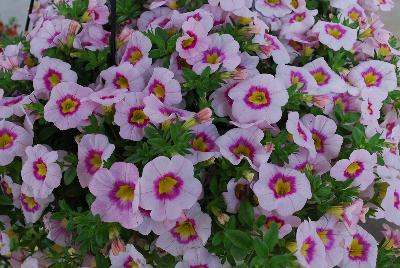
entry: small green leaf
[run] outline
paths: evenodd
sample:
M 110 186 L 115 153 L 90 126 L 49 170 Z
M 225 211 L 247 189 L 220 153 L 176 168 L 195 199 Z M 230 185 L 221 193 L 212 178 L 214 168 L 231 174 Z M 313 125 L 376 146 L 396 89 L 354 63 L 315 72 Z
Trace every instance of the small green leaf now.
M 238 230 L 226 230 L 224 234 L 225 234 L 225 236 L 232 244 L 238 248 L 243 249 L 251 249 L 253 245 L 252 246 L 252 241 L 248 234 L 245 233 L 245 232 Z
M 65 171 L 64 176 L 64 181 L 65 185 L 70 185 L 73 181 L 75 178 L 77 174 L 76 171 L 76 167 L 72 166 L 70 167 Z

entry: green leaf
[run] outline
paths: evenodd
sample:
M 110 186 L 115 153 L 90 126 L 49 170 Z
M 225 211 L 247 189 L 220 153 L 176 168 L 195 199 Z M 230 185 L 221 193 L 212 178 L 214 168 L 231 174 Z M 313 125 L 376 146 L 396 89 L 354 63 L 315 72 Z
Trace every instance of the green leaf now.
M 249 226 L 253 226 L 254 218 L 254 209 L 250 202 L 248 200 L 244 200 L 241 204 L 239 210 L 238 216 L 240 221 L 244 224 L 248 225 Z
M 240 261 L 244 260 L 247 255 L 247 252 L 241 248 L 234 246 L 230 249 L 230 252 L 232 256 L 233 256 L 235 260 Z
M 245 233 L 245 232 L 238 230 L 226 230 L 225 233 L 224 232 L 226 238 L 236 247 L 242 249 L 246 249 L 248 250 L 252 248 L 252 241 L 248 234 Z
M 267 233 L 266 232 L 263 239 L 266 244 L 266 245 L 270 252 L 272 251 L 278 241 L 278 226 L 276 223 L 272 223 Z
M 65 185 L 70 185 L 73 181 L 75 178 L 77 174 L 76 171 L 76 167 L 74 166 L 69 167 L 65 172 L 64 175 L 64 181 Z
M 13 204 L 12 200 L 8 197 L 3 195 L 0 195 L 0 205 L 5 206 L 12 206 Z
M 264 241 L 263 241 L 259 239 L 254 239 L 253 241 L 253 245 L 255 250 L 257 254 L 257 256 L 259 256 L 263 258 L 266 258 L 268 256 L 269 250 Z

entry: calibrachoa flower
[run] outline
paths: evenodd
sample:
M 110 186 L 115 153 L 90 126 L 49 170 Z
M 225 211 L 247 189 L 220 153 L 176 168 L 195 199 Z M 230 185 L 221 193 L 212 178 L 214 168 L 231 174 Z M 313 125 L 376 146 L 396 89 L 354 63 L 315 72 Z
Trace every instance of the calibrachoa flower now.
M 256 214 L 264 215 L 266 217 L 266 221 L 262 228 L 263 232 L 268 232 L 273 224 L 277 224 L 279 235 L 280 240 L 292 231 L 292 227 L 298 227 L 301 223 L 301 219 L 295 216 L 286 216 L 284 217 L 275 212 L 270 212 L 260 208 L 256 212 Z
M 221 117 L 228 116 L 232 116 L 232 107 L 233 101 L 229 96 L 230 91 L 240 83 L 237 81 L 231 81 L 225 84 L 224 84 L 210 95 L 210 99 L 212 100 L 211 105 L 216 115 L 220 116 Z
M 27 159 L 22 166 L 21 175 L 23 182 L 22 190 L 24 193 L 36 198 L 43 199 L 50 195 L 54 189 L 60 185 L 62 175 L 60 166 L 56 162 L 58 158 L 58 155 L 56 151 L 50 151 L 44 146 L 39 144 L 32 147 L 30 146 L 25 149 Z
M 282 18 L 283 24 L 282 29 L 280 33 L 280 35 L 285 37 L 288 39 L 295 34 L 303 34 L 305 33 L 314 25 L 315 21 L 314 17 L 318 14 L 318 10 L 312 10 L 302 9 L 300 8 L 299 10 Z
M 282 81 L 286 89 L 294 86 L 296 90 L 306 93 L 312 94 L 317 92 L 317 84 L 315 80 L 311 74 L 304 68 L 286 65 L 278 65 L 276 72 L 276 78 Z
M 116 147 L 112 144 L 110 144 L 107 137 L 103 135 L 99 134 L 88 134 L 84 135 L 78 144 L 78 159 L 77 172 L 78 178 L 80 183 L 83 188 L 87 187 L 90 181 L 96 173 L 102 166 L 104 161 L 105 161 L 110 157 Z
M 307 200 L 311 198 L 312 195 L 309 181 L 305 175 L 296 170 L 288 168 L 284 168 L 270 164 L 265 164 L 260 166 L 259 179 L 252 188 L 258 199 L 260 207 L 268 211 L 274 210 L 282 216 L 288 216 L 303 208 Z
M 190 141 L 191 147 L 191 155 L 184 156 L 191 160 L 195 164 L 205 161 L 213 157 L 219 156 L 219 149 L 215 142 L 219 135 L 216 126 L 210 123 L 203 123 L 205 124 L 200 124 L 192 128 L 191 131 L 195 137 Z
M 5 166 L 11 163 L 15 156 L 23 156 L 25 152 L 24 151 L 26 146 L 32 146 L 33 136 L 29 133 L 23 128 L 9 121 L 1 120 L 0 123 L 0 166 Z
M 386 194 L 382 202 L 381 207 L 382 207 L 384 211 L 384 215 L 385 219 L 398 225 L 400 225 L 400 184 L 397 177 L 389 181 L 389 185 L 386 191 Z
M 264 135 L 263 131 L 255 127 L 251 127 L 247 129 L 235 128 L 230 130 L 216 140 L 216 144 L 219 146 L 221 155 L 228 160 L 234 165 L 238 165 L 243 159 L 247 160 L 253 168 L 257 170 L 260 166 L 267 162 L 269 158 L 269 154 L 261 143 L 262 138 L 263 139 Z
M 105 87 L 111 87 L 117 89 L 126 89 L 129 91 L 133 91 L 135 92 L 142 91 L 145 85 L 139 67 L 132 66 L 128 61 L 117 66 L 113 66 L 101 72 L 100 75 L 105 81 Z
M 289 161 L 288 166 L 299 171 L 303 172 L 307 170 L 312 172 L 313 174 L 320 175 L 324 174 L 330 170 L 331 169 L 331 165 L 328 160 L 324 157 L 312 157 L 310 153 L 305 149 L 304 148 L 300 148 L 298 152 L 289 155 L 288 159 Z
M 93 22 L 102 25 L 107 23 L 108 21 L 109 11 L 107 6 L 106 5 L 106 0 L 89 0 L 88 9 L 85 13 L 82 18 L 84 22 L 92 21 Z
M 209 215 L 202 212 L 199 204 L 196 203 L 192 208 L 183 212 L 180 217 L 175 220 L 175 225 L 170 229 L 161 234 L 156 241 L 156 246 L 164 250 L 174 256 L 183 255 L 184 251 L 193 248 L 201 247 L 205 245 L 211 233 L 211 219 Z
M 56 127 L 62 130 L 64 130 L 78 127 L 83 125 L 85 120 L 87 120 L 92 113 L 96 105 L 88 99 L 93 92 L 90 88 L 81 86 L 75 83 L 69 82 L 64 82 L 57 85 L 53 90 L 49 100 L 44 108 L 44 117 L 46 121 L 53 122 Z
M 367 151 L 363 149 L 353 151 L 348 159 L 343 159 L 338 161 L 332 168 L 330 172 L 330 175 L 337 180 L 340 181 L 353 180 L 352 185 L 359 187 L 361 191 L 365 190 L 373 181 L 375 177 L 373 169 L 377 162 L 377 158 L 376 154 L 371 154 Z
M 253 41 L 253 43 L 259 44 L 259 50 L 257 51 L 257 55 L 262 59 L 266 59 L 272 56 L 273 59 L 275 63 L 280 64 L 285 64 L 289 63 L 290 59 L 290 57 L 286 49 L 282 43 L 280 42 L 278 38 L 272 35 L 268 34 L 264 33 L 266 34 L 260 34 L 256 35 L 252 41 Z
M 220 5 L 220 8 L 225 11 L 231 12 L 237 9 L 243 8 L 245 5 L 245 0 L 211 0 L 207 1 L 209 2 L 211 6 L 216 6 Z
M 189 249 L 184 252 L 183 259 L 182 261 L 176 264 L 175 268 L 185 268 L 200 267 L 217 268 L 221 267 L 221 263 L 218 257 L 209 253 L 204 247 L 200 247 L 200 248 L 193 249 Z
M 131 244 L 127 244 L 126 246 L 126 250 L 116 255 L 115 255 L 111 250 L 109 256 L 111 263 L 111 264 L 110 268 L 131 267 L 145 268 L 149 268 L 152 266 L 147 264 L 146 260 L 142 254 Z
M 151 65 L 151 60 L 148 54 L 152 47 L 151 42 L 144 34 L 138 31 L 134 31 L 131 35 L 127 45 L 126 46 L 124 54 L 122 56 L 121 62 L 128 62 L 134 66 L 143 74 Z
M 228 182 L 227 187 L 227 192 L 222 193 L 225 203 L 227 207 L 226 211 L 230 213 L 237 213 L 238 209 L 239 209 L 240 203 L 249 191 L 250 190 L 250 186 L 248 181 L 242 178 L 238 179 L 232 179 Z
M 288 121 L 287 119 L 286 126 L 287 130 L 291 135 L 294 142 L 301 147 L 306 148 L 310 154 L 311 158 L 315 157 L 317 153 L 316 147 L 313 135 L 310 130 L 299 118 L 299 116 L 298 112 L 290 112 L 288 116 Z M 317 137 L 314 138 L 317 139 Z
M 248 80 L 242 82 L 232 89 L 230 91 L 228 95 L 233 100 L 232 107 L 232 115 L 235 121 L 242 123 L 250 123 L 262 121 L 265 121 L 270 124 L 278 122 L 282 115 L 282 107 L 288 102 L 288 94 L 280 80 L 276 79 L 271 75 L 265 74 L 259 74 Z
M 304 221 L 298 228 L 296 234 L 297 250 L 295 255 L 300 264 L 304 267 L 316 268 L 323 267 L 327 267 L 326 258 L 325 247 L 317 233 L 315 222 L 309 221 Z
M 202 185 L 194 176 L 194 171 L 193 164 L 188 160 L 183 157 L 179 156 L 174 156 L 170 159 L 164 156 L 160 156 L 147 163 L 144 167 L 141 181 L 140 182 L 140 201 L 141 207 L 147 210 L 151 210 L 151 218 L 158 221 L 162 221 L 167 219 L 174 220 L 178 218 L 184 209 L 189 209 L 196 203 L 202 191 Z
M 48 205 L 48 204 L 54 200 L 54 198 L 53 194 L 52 194 L 45 198 L 41 199 L 32 197 L 25 194 L 21 192 L 19 198 L 19 199 L 21 206 L 22 211 L 25 219 L 25 223 L 34 223 L 39 219 L 42 214 L 44 210 Z
M 68 223 L 66 219 L 60 220 L 58 220 L 52 219 L 52 215 L 48 212 L 43 218 L 44 225 L 48 233 L 47 238 L 59 245 L 64 246 L 69 245 L 72 240 L 72 233 L 68 232 L 66 228 L 67 223 Z
M 0 118 L 2 118 L 6 119 L 14 115 L 21 117 L 21 116 L 26 115 L 24 111 L 23 106 L 30 103 L 31 101 L 29 96 L 23 95 L 19 95 L 21 96 L 12 97 L 8 97 L 0 98 Z
M 33 80 L 34 93 L 36 97 L 48 99 L 51 91 L 57 85 L 62 82 L 77 82 L 77 74 L 71 70 L 71 65 L 58 59 L 44 57 L 41 61 L 37 68 L 35 76 Z
M 148 95 L 152 94 L 158 98 L 159 100 L 167 105 L 172 105 L 177 104 L 181 102 L 182 98 L 181 88 L 179 82 L 172 77 L 174 77 L 174 73 L 167 69 L 163 68 L 157 68 L 159 67 L 153 69 L 153 74 L 144 90 L 147 96 Z
M 232 71 L 239 65 L 241 60 L 239 54 L 239 44 L 231 35 L 225 34 L 220 35 L 216 33 L 208 36 L 210 45 L 208 49 L 197 55 L 191 58 L 187 58 L 187 62 L 193 66 L 193 71 L 197 73 L 197 74 L 201 74 L 204 69 L 210 67 L 212 72 L 215 72 L 222 65 L 227 71 Z
M 178 38 L 176 46 L 176 49 L 179 54 L 179 56 L 185 59 L 189 59 L 194 57 L 203 52 L 209 47 L 210 43 L 210 39 L 207 38 L 207 32 L 202 23 L 197 21 L 195 18 L 190 18 L 187 22 L 183 23 L 182 30 L 184 31 L 184 35 Z
M 139 210 L 140 189 L 139 184 L 139 172 L 136 166 L 132 164 L 120 162 L 115 162 L 109 170 L 102 168 L 96 172 L 89 184 L 89 190 L 97 199 L 91 204 L 91 210 L 93 214 L 99 214 L 103 221 L 108 222 L 118 222 L 124 227 L 129 229 L 134 228 L 141 224 L 143 219 Z
M 260 12 L 266 17 L 282 17 L 290 13 L 291 13 L 291 9 L 284 2 L 284 0 L 256 0 L 255 3 L 255 8 Z
M 133 92 L 126 94 L 125 99 L 115 105 L 115 110 L 114 120 L 116 124 L 120 126 L 120 131 L 119 133 L 122 138 L 136 141 L 140 141 L 144 136 L 144 128 L 148 125 L 150 121 L 149 117 L 145 114 L 144 110 L 144 106 L 143 99 L 145 94 L 141 92 Z
M 0 187 L 2 191 L 2 193 L 13 201 L 13 205 L 17 208 L 20 208 L 19 198 L 21 190 L 21 185 L 18 184 L 13 182 L 13 181 L 10 177 L 6 175 L 2 175 L 1 177 L 0 175 Z
M 10 249 L 10 239 L 6 232 L 1 231 L 0 234 L 0 255 L 5 256 L 9 256 L 11 254 Z
M 362 227 L 358 226 L 356 232 L 353 236 L 349 244 L 346 245 L 346 250 L 342 261 L 339 266 L 343 267 L 356 268 L 366 267 L 367 268 L 372 267 L 370 268 L 376 267 L 377 251 L 378 251 L 377 246 L 378 244 L 373 236 L 363 229 Z
M 352 50 L 353 47 L 357 39 L 357 30 L 343 25 L 338 23 L 334 23 L 322 21 L 318 21 L 313 27 L 312 31 L 319 34 L 319 41 L 335 51 L 337 51 L 343 48 L 348 51 Z

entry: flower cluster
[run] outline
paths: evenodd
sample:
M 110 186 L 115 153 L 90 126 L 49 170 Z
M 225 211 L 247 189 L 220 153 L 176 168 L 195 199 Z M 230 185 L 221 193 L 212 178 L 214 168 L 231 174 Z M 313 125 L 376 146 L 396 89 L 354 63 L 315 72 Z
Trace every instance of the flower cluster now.
M 40 0 L 35 2 L 30 18 L 33 24 L 30 31 L 0 52 L 0 252 L 0 264 L 22 267 L 308 267 L 313 268 L 394 267 L 400 263 L 400 231 L 392 227 L 400 224 L 400 90 L 397 86 L 400 78 L 400 53 L 396 38 L 384 28 L 377 12 L 390 10 L 394 5 L 392 0 L 253 0 L 162 0 L 148 1 L 117 0 L 116 22 L 109 21 L 110 12 L 106 0 Z M 112 23 L 117 23 L 115 60 L 109 58 Z M 370 232 L 383 227 L 383 235 Z

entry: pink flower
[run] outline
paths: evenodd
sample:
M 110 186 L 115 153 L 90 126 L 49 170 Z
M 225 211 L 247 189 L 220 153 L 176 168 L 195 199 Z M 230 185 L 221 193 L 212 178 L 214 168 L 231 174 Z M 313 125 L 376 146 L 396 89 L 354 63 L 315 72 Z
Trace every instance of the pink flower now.
M 189 64 L 193 65 L 193 71 L 200 75 L 206 67 L 211 67 L 211 72 L 216 72 L 221 65 L 228 71 L 233 71 L 240 63 L 239 48 L 239 44 L 232 36 L 228 34 L 224 34 L 220 35 L 216 33 L 208 36 L 210 44 L 209 48 L 196 56 L 187 60 Z
M 118 222 L 124 227 L 130 229 L 134 228 L 141 224 L 143 219 L 139 210 L 140 187 L 139 186 L 139 172 L 136 166 L 132 164 L 120 162 L 115 162 L 109 170 L 102 168 L 95 174 L 89 184 L 89 190 L 97 199 L 91 204 L 91 210 L 94 215 L 99 214 L 104 222 Z
M 336 51 L 340 50 L 342 47 L 346 50 L 351 51 L 354 45 L 357 40 L 357 30 L 343 25 L 342 24 L 322 21 L 320 20 L 313 27 L 312 31 L 319 34 L 319 41 L 323 44 Z
M 194 165 L 200 162 L 206 161 L 211 158 L 219 155 L 219 149 L 215 142 L 219 136 L 219 134 L 216 126 L 210 123 L 203 123 L 205 124 L 200 124 L 190 129 L 194 136 L 190 142 L 191 146 L 191 154 L 184 157 L 190 159 Z
M 97 24 L 102 25 L 106 24 L 108 21 L 109 14 L 109 10 L 106 4 L 106 0 L 89 0 L 88 9 L 84 15 L 88 17 L 86 19 L 85 17 L 85 22 L 89 21 L 89 20 Z
M 126 95 L 124 100 L 116 104 L 115 108 L 116 110 L 114 117 L 114 122 L 121 127 L 119 133 L 122 138 L 136 141 L 140 141 L 144 136 L 144 129 L 150 122 L 149 117 L 145 114 L 144 109 L 143 96 L 144 98 L 145 94 L 141 92 L 131 92 Z
M 325 248 L 323 243 L 317 233 L 316 229 L 315 222 L 309 221 L 304 221 L 298 228 L 296 234 L 297 250 L 295 254 L 299 263 L 304 267 L 310 268 L 314 268 L 327 267 L 326 258 Z
M 58 220 L 52 219 L 52 217 L 51 213 L 47 213 L 43 218 L 43 222 L 47 232 L 48 232 L 47 238 L 52 241 L 58 245 L 62 246 L 66 246 L 70 244 L 72 240 L 72 233 L 68 232 L 66 228 L 67 223 L 66 219 L 62 220 Z
M 199 204 L 195 203 L 190 209 L 183 212 L 180 217 L 175 220 L 175 225 L 170 229 L 162 233 L 156 241 L 156 246 L 164 250 L 174 256 L 183 255 L 184 251 L 189 249 L 201 247 L 205 245 L 211 233 L 211 219 L 209 215 L 202 212 Z
M 282 29 L 280 33 L 280 35 L 286 38 L 293 36 L 295 34 L 303 34 L 305 33 L 314 25 L 315 21 L 314 17 L 318 14 L 318 10 L 299 9 L 299 10 L 282 18 L 283 24 Z
M 163 156 L 158 157 L 147 163 L 143 169 L 142 179 L 140 183 L 141 191 L 141 207 L 147 210 L 151 210 L 151 218 L 158 221 L 162 221 L 167 219 L 172 220 L 177 219 L 184 209 L 189 209 L 196 203 L 202 191 L 202 185 L 194 176 L 194 171 L 193 164 L 188 160 L 181 156 L 177 155 L 169 159 Z
M 250 186 L 248 181 L 242 178 L 238 179 L 232 179 L 228 182 L 227 187 L 227 192 L 222 193 L 225 203 L 227 207 L 226 211 L 233 214 L 237 213 L 238 210 L 240 205 L 240 201 L 245 197 L 247 192 L 250 190 Z
M 290 8 L 294 11 L 300 11 L 306 8 L 306 0 L 283 0 L 284 3 Z
M 60 185 L 62 175 L 60 166 L 56 162 L 58 158 L 58 155 L 56 151 L 49 151 L 45 146 L 38 144 L 33 147 L 29 145 L 25 150 L 27 158 L 22 167 L 21 173 L 22 181 L 23 179 L 22 192 L 30 196 L 41 199 L 48 197 L 52 192 L 56 188 Z
M 93 92 L 90 88 L 81 86 L 72 82 L 64 82 L 57 85 L 53 90 L 49 100 L 44 108 L 44 117 L 46 121 L 53 122 L 56 127 L 63 130 L 74 128 L 82 126 L 84 121 L 87 120 L 92 113 L 95 107 L 94 103 L 88 100 L 88 98 Z
M 265 210 L 260 208 L 256 209 L 256 215 L 258 214 L 263 215 L 266 217 L 266 221 L 264 225 L 262 227 L 263 232 L 268 232 L 274 222 L 277 225 L 279 233 L 279 238 L 281 239 L 287 235 L 292 231 L 292 227 L 297 227 L 299 226 L 301 222 L 300 218 L 299 218 L 295 216 L 286 216 L 284 217 L 273 211 L 271 212 Z
M 126 247 L 126 251 L 122 252 L 121 251 L 118 255 L 114 255 L 110 250 L 109 256 L 111 263 L 111 264 L 110 268 L 132 267 L 145 268 L 150 268 L 151 266 L 146 263 L 146 260 L 142 254 L 138 251 L 136 249 L 132 244 L 127 244 Z
M 382 232 L 384 235 L 386 240 L 384 245 L 386 246 L 384 247 L 389 249 L 392 248 L 399 250 L 397 249 L 400 249 L 400 231 L 396 229 L 392 229 L 391 227 L 386 224 L 383 224 L 382 226 L 384 230 Z
M 134 66 L 143 74 L 151 65 L 151 60 L 149 57 L 149 52 L 152 46 L 151 41 L 142 33 L 138 31 L 134 31 L 131 35 L 127 45 L 126 46 L 124 54 L 122 56 L 121 62 L 128 62 Z
M 346 245 L 347 247 L 343 259 L 339 265 L 340 267 L 357 268 L 363 267 L 368 268 L 372 268 L 376 267 L 377 254 L 378 248 L 378 244 L 374 237 L 362 228 L 363 227 L 358 226 L 355 234 L 354 234 L 350 243 Z
M 253 185 L 253 190 L 259 201 L 259 206 L 268 211 L 276 210 L 276 212 L 283 216 L 288 216 L 303 208 L 307 200 L 311 198 L 312 195 L 309 181 L 305 175 L 296 170 L 285 168 L 270 164 L 265 164 L 260 167 L 259 180 Z
M 387 97 L 387 93 L 396 89 L 397 85 L 397 80 L 395 70 L 395 66 L 392 64 L 387 62 L 374 60 L 363 62 L 358 65 L 350 70 L 348 77 L 349 81 L 355 86 L 362 89 L 362 95 L 371 90 L 375 92 L 375 94 L 382 94 L 383 98 Z
M 352 186 L 359 187 L 362 192 L 364 190 L 374 181 L 375 177 L 373 170 L 377 163 L 377 158 L 376 154 L 369 154 L 369 152 L 363 149 L 359 149 L 352 152 L 349 159 L 343 159 L 338 161 L 332 168 L 329 174 L 338 181 L 353 180 Z
M 185 59 L 190 59 L 197 56 L 197 55 L 202 53 L 210 46 L 210 41 L 207 37 L 208 32 L 207 32 L 202 23 L 191 17 L 187 22 L 183 23 L 182 29 L 185 34 L 177 39 L 176 46 L 176 50 L 179 54 L 179 56 Z
M 182 100 L 181 88 L 179 82 L 173 78 L 175 74 L 169 70 L 165 68 L 155 67 L 152 75 L 144 90 L 144 94 L 148 95 L 152 94 L 158 98 L 159 100 L 167 105 L 172 105 L 180 103 Z
M 137 21 L 137 26 L 139 30 L 140 31 L 144 32 L 152 29 L 156 29 L 158 27 L 165 29 L 169 28 L 172 24 L 172 23 L 171 19 L 175 12 L 177 12 L 178 11 L 174 11 L 169 8 L 165 7 L 159 7 L 161 8 L 157 8 L 150 11 L 146 11 L 142 13 Z
M 177 18 L 178 16 L 182 21 L 182 26 L 187 23 L 191 20 L 193 19 L 202 25 L 204 29 L 207 33 L 212 29 L 214 25 L 213 14 L 211 14 L 211 12 L 206 10 L 206 5 L 205 5 L 200 8 L 193 11 L 181 14 L 177 14 Z
M 216 144 L 219 146 L 221 155 L 234 165 L 238 165 L 244 158 L 249 162 L 253 169 L 258 170 L 258 168 L 267 162 L 269 158 L 270 152 L 269 154 L 261 143 L 262 138 L 263 139 L 264 135 L 263 131 L 256 127 L 252 127 L 245 129 L 239 128 L 235 128 L 230 130 L 216 140 Z
M 114 150 L 115 146 L 109 143 L 108 139 L 105 135 L 97 134 L 88 134 L 84 135 L 78 144 L 78 159 L 77 172 L 78 178 L 80 183 L 83 188 L 87 187 L 89 183 L 98 170 L 102 167 L 103 161 L 105 161 L 110 157 Z
M 257 34 L 252 41 L 254 43 L 259 44 L 259 50 L 257 54 L 260 58 L 261 59 L 266 59 L 271 57 L 272 56 L 274 62 L 278 64 L 285 64 L 289 63 L 290 59 L 290 57 L 286 49 L 282 43 L 280 42 L 278 38 L 272 35 L 264 33 L 260 34 Z
M 229 92 L 228 96 L 233 100 L 232 111 L 233 118 L 240 123 L 250 123 L 262 121 L 265 121 L 270 124 L 278 122 L 282 115 L 282 107 L 288 102 L 288 94 L 282 83 L 271 75 L 265 74 L 261 74 L 240 83 Z
M 357 3 L 353 3 L 355 4 L 350 5 L 342 10 L 340 14 L 341 14 L 344 19 L 348 19 L 352 21 L 352 22 L 356 22 L 360 24 L 361 24 L 361 22 L 365 21 L 367 17 L 366 16 L 364 9 L 359 5 Z
M 299 119 L 299 115 L 298 112 L 289 112 L 288 117 L 286 124 L 287 131 L 291 134 L 294 142 L 301 147 L 307 149 L 309 153 L 311 158 L 315 157 L 317 153 L 314 140 L 311 132 L 309 128 L 307 128 L 305 124 Z
M 286 90 L 290 87 L 295 86 L 297 90 L 306 93 L 312 94 L 317 92 L 318 85 L 313 77 L 305 68 L 286 65 L 278 65 L 276 72 L 276 78 L 282 81 Z
M 255 3 L 255 8 L 260 12 L 266 17 L 277 17 L 279 18 L 291 13 L 291 9 L 285 4 L 283 0 L 256 0 Z
M 319 87 L 317 90 L 317 95 L 321 95 L 333 92 L 336 93 L 341 93 L 346 91 L 345 83 L 340 76 L 333 71 L 326 62 L 323 57 L 320 57 L 311 62 L 307 64 L 303 67 L 309 71 L 316 81 Z
M 132 66 L 130 63 L 126 62 L 118 66 L 113 66 L 101 72 L 100 75 L 105 81 L 105 87 L 109 87 L 117 89 L 126 89 L 129 91 L 133 91 L 135 92 L 142 91 L 145 85 L 142 76 L 142 74 L 137 67 Z
M 47 197 L 43 199 L 40 199 L 29 196 L 21 192 L 19 198 L 21 206 L 22 211 L 25 219 L 26 224 L 30 223 L 34 223 L 39 219 L 42 214 L 44 210 L 48 205 L 48 204 L 54 200 L 54 196 L 52 194 Z
M 177 263 L 175 267 L 176 268 L 187 268 L 198 267 L 217 268 L 221 267 L 221 262 L 218 257 L 214 255 L 209 253 L 206 248 L 202 247 L 198 248 L 192 249 L 189 249 L 185 251 L 183 256 L 183 260 Z
M 232 107 L 233 101 L 229 96 L 230 91 L 238 85 L 239 83 L 238 81 L 230 80 L 225 84 L 224 84 L 210 95 L 210 99 L 212 100 L 211 105 L 216 115 L 220 117 L 229 116 L 231 116 L 232 112 Z
M 245 6 L 245 0 L 210 0 L 208 1 L 211 6 L 216 6 L 220 5 L 220 8 L 225 11 L 231 12 L 238 9 L 246 7 Z
M 14 115 L 21 117 L 21 116 L 25 115 L 24 107 L 22 107 L 26 104 L 32 103 L 31 102 L 30 96 L 24 95 L 18 95 L 20 96 L 12 97 L 8 97 L 0 98 L 0 118 L 2 118 L 6 119 Z
M 92 51 L 101 50 L 108 46 L 109 40 L 110 32 L 105 31 L 101 25 L 92 22 L 84 24 L 80 33 L 76 35 L 74 39 L 73 46 L 76 49 L 87 49 Z
M 386 191 L 386 194 L 382 202 L 381 206 L 384 211 L 384 215 L 385 219 L 389 221 L 398 225 L 400 224 L 400 183 L 397 178 L 397 176 L 389 181 L 389 185 Z
M 0 178 L 0 188 L 3 194 L 11 199 L 12 199 L 14 207 L 19 208 L 20 208 L 19 196 L 20 196 L 21 189 L 21 185 L 18 184 L 13 182 L 13 181 L 9 176 L 5 175 L 1 175 Z
M 11 122 L 6 121 L 1 119 L 0 124 L 0 166 L 5 166 L 9 164 L 14 160 L 15 156 L 23 156 L 25 153 L 25 147 L 32 145 L 33 139 L 33 135 L 29 133 L 23 128 Z
M 306 128 L 310 130 L 317 154 L 317 156 L 322 156 L 329 160 L 336 158 L 339 154 L 343 141 L 343 137 L 335 133 L 337 128 L 336 123 L 331 119 L 322 115 L 315 116 L 311 114 L 305 114 L 301 119 Z
M 161 123 L 167 120 L 174 120 L 179 118 L 181 120 L 185 120 L 193 117 L 194 113 L 163 104 L 157 97 L 152 94 L 143 99 L 145 106 L 143 110 L 145 114 L 149 117 L 151 122 L 156 124 Z
M 0 255 L 3 256 L 9 256 L 11 254 L 10 247 L 10 239 L 8 235 L 5 231 L 1 231 L 0 234 Z
M 93 102 L 105 107 L 109 107 L 115 104 L 120 102 L 124 99 L 126 94 L 126 90 L 120 90 L 112 88 L 105 88 L 93 93 L 89 96 L 89 99 Z
M 71 65 L 58 59 L 44 57 L 41 61 L 37 68 L 35 76 L 33 80 L 34 93 L 37 97 L 42 98 L 48 99 L 51 92 L 53 88 L 62 82 L 77 82 L 77 74 L 71 70 Z
M 292 154 L 288 156 L 289 161 L 288 166 L 301 172 L 304 172 L 306 169 L 311 171 L 313 174 L 320 175 L 324 174 L 329 171 L 330 171 L 331 167 L 331 166 L 328 160 L 324 157 L 311 157 L 310 153 L 305 149 L 304 148 L 300 148 L 298 152 Z

